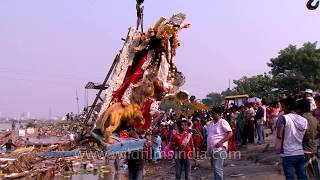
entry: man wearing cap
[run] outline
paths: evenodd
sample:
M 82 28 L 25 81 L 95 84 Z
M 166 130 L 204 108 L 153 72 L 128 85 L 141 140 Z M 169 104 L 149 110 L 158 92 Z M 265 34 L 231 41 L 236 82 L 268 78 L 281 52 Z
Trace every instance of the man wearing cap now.
M 231 138 L 232 134 L 232 130 L 228 122 L 224 119 L 222 119 L 222 112 L 223 112 L 222 108 L 213 108 L 212 113 L 213 111 L 213 121 L 210 122 L 208 126 L 207 146 L 207 150 L 210 155 L 211 155 L 211 159 L 214 169 L 214 179 L 217 180 L 223 180 L 223 165 L 224 159 L 226 159 L 228 155 L 227 156 L 228 140 Z
M 310 103 L 311 111 L 316 110 L 314 109 L 318 109 L 317 108 L 315 101 L 313 97 L 313 90 L 309 89 L 306 89 L 305 92 L 305 97 Z

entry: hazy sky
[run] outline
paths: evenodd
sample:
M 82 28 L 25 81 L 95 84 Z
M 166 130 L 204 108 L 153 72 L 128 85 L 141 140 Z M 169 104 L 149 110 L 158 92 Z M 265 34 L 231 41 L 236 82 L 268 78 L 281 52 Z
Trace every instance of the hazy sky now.
M 99 82 L 103 80 L 114 57 L 122 45 L 121 37 L 125 37 L 129 26 L 135 25 L 136 19 L 135 0 L 19 0 L 0 0 L 0 9 L 0 116 L 17 116 L 23 112 L 30 112 L 37 117 L 48 117 L 49 111 L 54 115 L 62 115 L 69 111 L 77 111 L 75 98 L 77 89 L 80 100 L 80 106 L 84 106 L 84 85 L 89 81 Z M 314 42 L 320 40 L 320 8 L 314 11 L 307 10 L 305 6 L 307 0 L 267 0 L 263 1 L 251 0 L 236 0 L 230 1 L 216 0 L 145 0 L 145 29 L 155 23 L 161 15 L 167 17 L 177 12 L 183 12 L 187 14 L 189 22 L 193 25 L 191 29 L 182 32 L 179 37 L 183 42 L 177 53 L 177 60 L 178 68 L 186 74 L 187 82 L 183 88 L 202 99 L 208 92 L 225 90 L 228 86 L 228 79 L 233 80 L 245 75 L 250 76 L 269 71 L 266 63 L 282 49 L 291 44 L 301 45 L 308 41 Z M 96 93 L 92 90 L 90 94 Z

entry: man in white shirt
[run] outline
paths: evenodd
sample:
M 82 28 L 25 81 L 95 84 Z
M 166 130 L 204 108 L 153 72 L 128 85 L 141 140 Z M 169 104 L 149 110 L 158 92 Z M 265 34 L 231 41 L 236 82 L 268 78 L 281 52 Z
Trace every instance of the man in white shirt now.
M 223 112 L 222 108 L 213 108 L 213 119 L 208 125 L 207 147 L 208 153 L 212 156 L 211 158 L 214 169 L 214 179 L 217 180 L 223 180 L 223 165 L 224 159 L 228 158 L 227 152 L 228 144 L 228 140 L 232 135 L 232 130 L 228 122 L 224 119 L 222 119 L 222 112 Z
M 280 153 L 282 159 L 283 169 L 285 176 L 287 180 L 295 179 L 295 173 L 299 180 L 307 179 L 304 165 L 305 163 L 305 158 L 302 143 L 305 132 L 308 127 L 307 120 L 303 117 L 299 115 L 294 112 L 296 108 L 296 104 L 295 100 L 291 98 L 281 100 L 281 104 L 283 105 L 284 115 L 280 116 L 277 122 L 277 138 L 281 141 L 281 145 L 280 149 L 277 149 Z
M 317 109 L 317 106 L 314 99 L 313 94 L 313 90 L 309 89 L 306 89 L 305 92 L 305 98 L 309 101 L 311 109 L 312 112 L 314 110 Z

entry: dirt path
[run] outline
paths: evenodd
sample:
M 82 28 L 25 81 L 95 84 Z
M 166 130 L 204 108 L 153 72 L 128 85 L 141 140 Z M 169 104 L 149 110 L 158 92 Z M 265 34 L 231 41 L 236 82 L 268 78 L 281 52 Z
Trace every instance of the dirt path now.
M 225 179 L 236 180 L 240 179 L 253 180 L 257 179 L 262 180 L 273 180 L 275 179 L 280 180 L 285 179 L 281 172 L 281 167 L 279 155 L 274 152 L 274 148 L 272 145 L 270 137 L 266 139 L 266 144 L 262 145 L 248 145 L 239 149 L 241 153 L 241 157 L 236 159 L 229 159 L 225 161 L 224 174 Z M 173 161 L 162 160 L 159 164 L 146 164 L 146 174 L 145 179 L 150 180 L 160 180 L 175 179 L 175 169 Z M 213 172 L 210 165 L 209 160 L 198 160 L 200 167 L 197 169 L 192 169 L 191 175 L 193 179 L 201 179 L 205 180 L 209 179 L 213 179 Z

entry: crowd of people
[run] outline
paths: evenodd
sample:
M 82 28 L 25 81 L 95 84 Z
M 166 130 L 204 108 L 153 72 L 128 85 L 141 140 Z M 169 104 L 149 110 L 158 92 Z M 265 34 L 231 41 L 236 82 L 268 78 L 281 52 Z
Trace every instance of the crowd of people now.
M 197 159 L 202 152 L 207 152 L 210 157 L 215 179 L 223 179 L 223 159 L 221 154 L 236 150 L 243 145 L 252 144 L 260 145 L 265 144 L 265 129 L 270 128 L 271 133 L 276 152 L 279 153 L 282 160 L 284 176 L 288 179 L 292 179 L 296 176 L 300 179 L 320 179 L 317 157 L 318 141 L 320 129 L 320 96 L 310 96 L 310 91 L 306 91 L 305 96 L 296 98 L 284 96 L 279 101 L 271 103 L 267 105 L 263 100 L 260 100 L 239 106 L 232 105 L 227 108 L 222 106 L 214 108 L 210 111 L 204 111 L 197 112 L 188 117 L 182 116 L 178 116 L 173 113 L 165 113 L 158 125 L 153 130 L 146 134 L 147 144 L 148 150 L 151 151 L 153 163 L 157 163 L 160 159 L 175 159 L 176 175 L 176 179 L 180 179 L 184 169 L 185 174 L 185 179 L 190 179 L 191 165 L 194 160 L 194 168 L 198 168 Z
M 286 95 L 281 97 L 279 101 L 268 104 L 259 99 L 254 102 L 246 103 L 240 106 L 232 104 L 219 107 L 215 107 L 210 110 L 204 110 L 198 111 L 190 116 L 177 115 L 174 111 L 163 113 L 160 117 L 160 121 L 145 134 L 146 144 L 146 149 L 151 156 L 147 157 L 148 160 L 155 164 L 165 159 L 174 160 L 176 171 L 176 179 L 181 179 L 183 172 L 185 179 L 190 179 L 191 175 L 192 164 L 194 164 L 194 168 L 199 168 L 199 162 L 197 161 L 204 152 L 210 161 L 213 171 L 214 179 L 217 180 L 223 179 L 223 175 L 224 161 L 228 152 L 237 150 L 242 146 L 250 144 L 260 145 L 265 144 L 265 130 L 269 127 L 271 133 L 276 153 L 279 153 L 282 160 L 283 171 L 286 179 L 293 179 L 296 177 L 299 179 L 320 179 L 318 160 L 318 150 L 320 134 L 320 96 L 313 97 L 311 90 L 306 90 L 304 95 L 293 98 Z M 3 145 L 9 152 L 16 145 L 10 140 Z M 66 131 L 76 131 L 78 126 L 74 126 L 70 127 L 62 127 Z
M 192 161 L 194 161 L 195 168 L 199 167 L 197 160 L 202 152 L 210 152 L 211 162 L 212 165 L 215 170 L 214 176 L 218 179 L 223 179 L 223 158 L 226 154 L 229 146 L 235 143 L 230 143 L 228 147 L 228 142 L 236 140 L 231 138 L 236 136 L 232 132 L 234 131 L 227 120 L 223 119 L 223 114 L 224 110 L 222 107 L 212 108 L 212 111 L 206 111 L 196 112 L 192 117 L 178 116 L 173 113 L 169 114 L 165 114 L 161 122 L 150 132 L 146 134 L 147 144 L 147 150 L 152 151 L 152 157 L 150 157 L 153 161 L 155 163 L 162 159 L 175 159 L 176 175 L 176 179 L 181 179 L 183 171 L 185 175 L 185 179 L 190 179 Z M 234 151 L 235 147 L 233 147 Z

